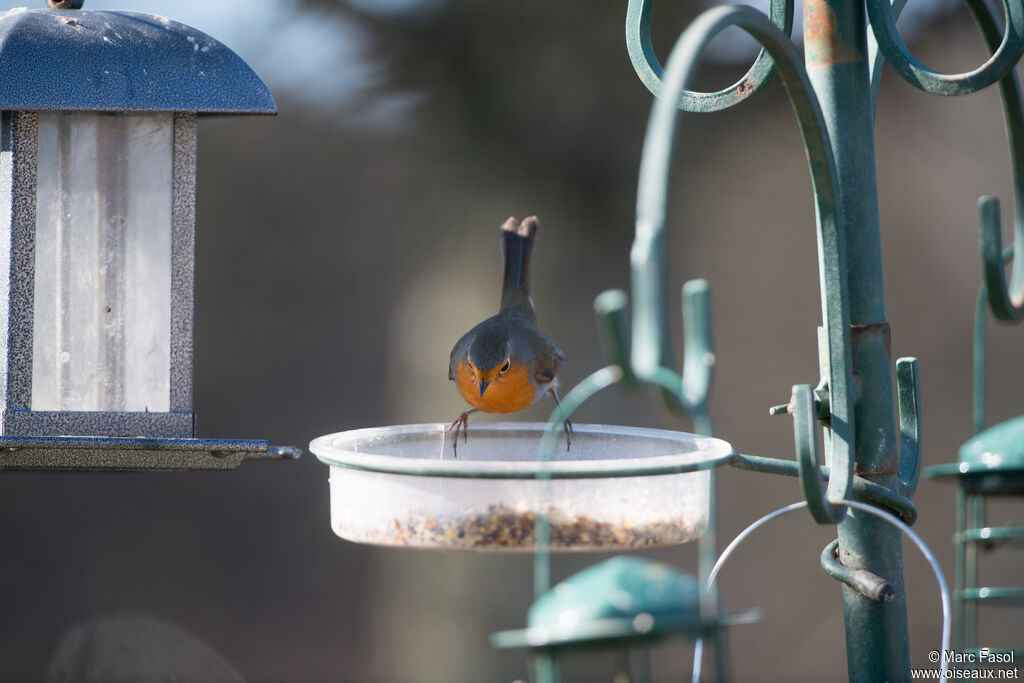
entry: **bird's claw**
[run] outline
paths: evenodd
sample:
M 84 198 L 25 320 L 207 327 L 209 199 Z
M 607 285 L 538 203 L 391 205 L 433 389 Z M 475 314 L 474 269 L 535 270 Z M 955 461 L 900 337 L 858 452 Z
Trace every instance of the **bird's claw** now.
M 457 443 L 461 432 L 464 443 L 468 443 L 468 417 L 473 411 L 467 411 L 460 414 L 445 431 L 450 432 L 454 431 L 453 446 L 453 456 L 457 458 Z

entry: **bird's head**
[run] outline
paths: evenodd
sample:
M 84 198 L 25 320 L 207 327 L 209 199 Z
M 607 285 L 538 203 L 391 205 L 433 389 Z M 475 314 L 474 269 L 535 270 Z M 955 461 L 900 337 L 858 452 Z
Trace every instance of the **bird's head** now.
M 466 362 L 473 377 L 479 388 L 479 394 L 481 398 L 492 383 L 497 382 L 510 371 L 513 363 L 510 352 L 511 348 L 510 340 L 505 336 L 499 334 L 484 332 L 479 335 L 471 346 L 467 355 Z

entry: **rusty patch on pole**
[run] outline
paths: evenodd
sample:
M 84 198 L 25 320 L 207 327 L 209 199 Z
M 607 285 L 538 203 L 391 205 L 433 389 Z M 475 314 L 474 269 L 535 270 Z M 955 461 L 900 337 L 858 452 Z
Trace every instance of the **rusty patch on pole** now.
M 831 66 L 836 64 L 861 61 L 864 57 L 860 51 L 852 47 L 840 38 L 835 11 L 825 0 L 806 0 L 804 4 L 804 26 L 805 56 L 808 66 Z
M 854 356 L 855 358 L 857 352 L 859 343 L 863 343 L 865 339 L 881 338 L 883 344 L 886 351 L 887 355 L 891 355 L 891 331 L 889 323 L 883 322 L 881 323 L 859 325 L 855 324 L 850 326 L 851 336 L 851 344 Z

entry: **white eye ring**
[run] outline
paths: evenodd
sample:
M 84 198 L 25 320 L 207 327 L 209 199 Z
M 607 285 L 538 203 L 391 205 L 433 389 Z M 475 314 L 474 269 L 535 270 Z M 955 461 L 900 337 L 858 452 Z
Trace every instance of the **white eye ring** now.
M 510 368 L 510 359 L 506 359 L 502 365 L 499 370 L 500 373 L 503 374 L 508 372 Z

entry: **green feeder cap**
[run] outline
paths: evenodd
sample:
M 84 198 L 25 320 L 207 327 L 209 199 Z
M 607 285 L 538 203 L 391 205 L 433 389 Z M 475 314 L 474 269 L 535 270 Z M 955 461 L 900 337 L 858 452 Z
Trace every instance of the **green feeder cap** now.
M 979 433 L 963 444 L 959 451 L 959 462 L 934 466 L 927 469 L 926 474 L 930 477 L 956 476 L 974 481 L 972 486 L 982 492 L 1000 493 L 1018 493 L 1024 490 L 1024 415 L 1001 423 Z
M 964 443 L 959 452 L 960 460 L 960 471 L 966 473 L 970 471 L 1024 471 L 1024 416 L 998 424 L 980 433 Z
M 684 632 L 697 635 L 720 625 L 753 621 L 754 613 L 748 613 L 721 620 L 700 618 L 700 586 L 693 577 L 664 563 L 633 557 L 615 557 L 588 568 L 562 582 L 536 600 L 529 610 L 527 629 L 501 632 L 491 635 L 492 644 L 499 648 L 591 645 L 600 641 L 651 638 L 669 633 Z

